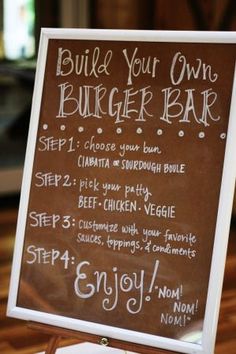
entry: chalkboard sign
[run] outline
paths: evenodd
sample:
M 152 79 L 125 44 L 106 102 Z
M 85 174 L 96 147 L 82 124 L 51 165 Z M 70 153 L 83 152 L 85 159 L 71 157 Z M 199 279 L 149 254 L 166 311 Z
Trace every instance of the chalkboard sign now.
M 236 164 L 235 158 L 236 112 L 232 99 L 235 95 L 234 76 L 236 52 L 236 33 L 217 33 L 74 30 L 44 29 L 42 32 L 22 190 L 8 308 L 8 315 L 15 317 L 184 353 L 213 353 L 232 205 Z

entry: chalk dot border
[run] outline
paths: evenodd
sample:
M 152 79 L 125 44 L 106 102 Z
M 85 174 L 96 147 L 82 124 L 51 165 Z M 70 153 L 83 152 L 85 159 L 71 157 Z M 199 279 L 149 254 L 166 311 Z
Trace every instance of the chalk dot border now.
M 206 132 L 204 131 L 198 131 L 200 132 L 196 133 L 197 137 L 203 141 L 206 137 Z M 165 129 L 159 128 L 154 128 L 157 136 L 161 137 L 165 132 Z M 114 132 L 118 135 L 120 135 L 124 133 L 124 128 L 122 127 L 116 127 Z M 137 127 L 135 131 L 137 135 L 141 135 L 144 133 L 144 129 L 141 127 Z M 186 136 L 186 134 L 184 130 L 180 129 L 177 133 L 178 137 L 182 138 Z M 96 129 L 96 134 L 100 135 L 104 133 L 104 128 L 100 127 L 98 127 L 94 129 Z M 219 136 L 220 140 L 224 140 L 228 137 L 226 132 L 223 132 L 219 134 Z M 80 133 L 84 133 L 86 129 L 85 128 L 84 126 L 78 126 L 77 130 L 79 134 Z M 42 126 L 42 129 L 45 131 L 49 129 L 49 125 L 45 122 Z M 65 131 L 66 129 L 66 125 L 62 124 L 58 126 L 60 131 Z M 167 129 L 168 131 L 168 126 Z
M 136 129 L 136 133 L 140 135 L 141 134 L 143 133 L 143 129 L 140 127 L 139 127 Z
M 103 129 L 100 127 L 98 128 L 97 129 L 97 134 L 99 134 L 99 135 L 103 133 Z
M 227 135 L 224 131 L 223 133 L 220 134 L 220 138 L 223 140 L 225 140 Z
M 80 133 L 84 132 L 84 130 L 85 130 L 83 126 L 79 126 L 78 129 L 79 134 Z
M 198 137 L 201 139 L 205 138 L 205 132 L 201 131 L 200 133 L 199 131 Z

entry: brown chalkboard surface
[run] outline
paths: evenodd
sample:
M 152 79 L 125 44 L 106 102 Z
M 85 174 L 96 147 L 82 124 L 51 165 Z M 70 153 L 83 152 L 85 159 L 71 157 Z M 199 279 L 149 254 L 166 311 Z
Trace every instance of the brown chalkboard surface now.
M 232 101 L 236 51 L 236 34 L 205 33 L 67 30 L 44 29 L 42 33 L 24 177 L 9 301 L 9 315 L 78 330 L 186 353 L 209 353 L 213 351 L 229 226 L 235 174 L 235 156 L 231 153 L 235 147 L 232 134 L 236 132 Z

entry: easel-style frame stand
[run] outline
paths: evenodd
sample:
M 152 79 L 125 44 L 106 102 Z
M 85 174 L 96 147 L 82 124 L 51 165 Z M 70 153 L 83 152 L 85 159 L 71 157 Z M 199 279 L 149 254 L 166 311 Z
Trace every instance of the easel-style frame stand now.
M 45 334 L 51 335 L 45 354 L 55 354 L 57 348 L 58 348 L 61 338 L 72 338 L 76 339 L 80 342 L 87 342 L 124 350 L 125 351 L 129 351 L 136 352 L 142 354 L 177 354 L 177 352 L 169 351 L 164 350 L 139 344 L 127 342 L 111 338 L 105 338 L 97 335 L 61 328 L 59 327 L 32 322 L 28 322 L 28 328 L 35 330 Z

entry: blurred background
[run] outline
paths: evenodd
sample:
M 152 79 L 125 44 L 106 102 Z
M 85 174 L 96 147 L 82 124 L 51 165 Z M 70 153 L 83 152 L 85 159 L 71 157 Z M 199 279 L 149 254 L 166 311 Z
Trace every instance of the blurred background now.
M 32 353 L 44 348 L 48 336 L 30 332 L 25 323 L 5 317 L 9 278 L 14 240 L 22 173 L 24 160 L 27 137 L 36 62 L 40 32 L 41 27 L 80 28 L 125 29 L 170 30 L 225 31 L 236 31 L 236 0 L 80 0 L 0 0 L 0 302 L 1 327 L 0 332 L 0 353 Z M 217 340 L 216 353 L 236 354 L 236 229 L 233 216 L 231 229 L 219 325 Z M 234 202 L 233 215 L 236 214 L 236 206 Z

